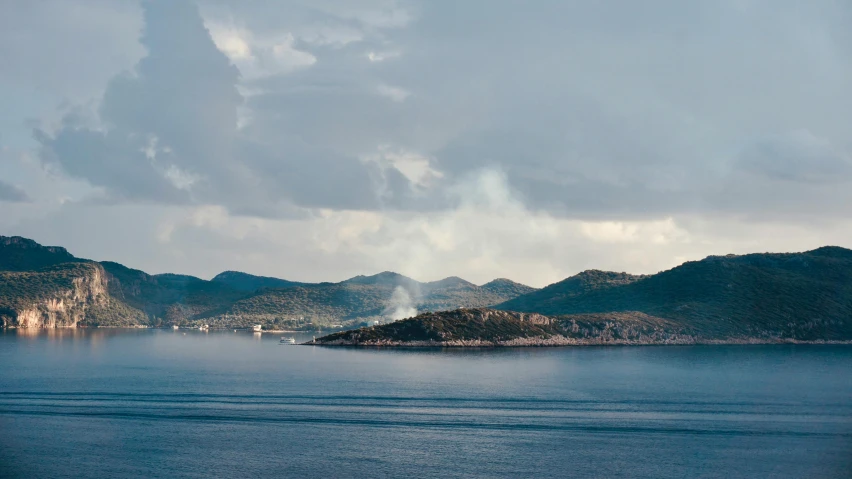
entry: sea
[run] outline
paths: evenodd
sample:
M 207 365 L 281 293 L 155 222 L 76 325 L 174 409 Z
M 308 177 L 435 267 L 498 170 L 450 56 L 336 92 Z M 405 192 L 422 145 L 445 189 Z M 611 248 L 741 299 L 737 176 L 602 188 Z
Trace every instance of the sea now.
M 480 349 L 368 349 L 279 344 L 280 335 L 230 331 L 99 329 L 0 330 L 0 477 L 5 478 L 379 478 L 560 478 L 564 477 L 721 478 L 852 478 L 852 345 L 635 346 Z

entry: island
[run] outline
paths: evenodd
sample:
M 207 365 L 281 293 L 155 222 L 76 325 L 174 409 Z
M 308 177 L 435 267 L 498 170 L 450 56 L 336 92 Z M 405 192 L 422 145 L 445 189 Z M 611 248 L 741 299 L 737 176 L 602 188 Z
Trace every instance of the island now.
M 536 347 L 602 345 L 682 345 L 705 344 L 769 344 L 792 343 L 830 344 L 852 344 L 846 340 L 803 340 L 768 331 L 752 335 L 720 335 L 679 324 L 673 321 L 648 315 L 640 312 L 623 312 L 569 315 L 554 318 L 535 313 L 504 311 L 486 308 L 460 309 L 449 311 L 425 313 L 412 318 L 372 327 L 339 332 L 315 339 L 302 344 L 325 346 L 400 347 Z

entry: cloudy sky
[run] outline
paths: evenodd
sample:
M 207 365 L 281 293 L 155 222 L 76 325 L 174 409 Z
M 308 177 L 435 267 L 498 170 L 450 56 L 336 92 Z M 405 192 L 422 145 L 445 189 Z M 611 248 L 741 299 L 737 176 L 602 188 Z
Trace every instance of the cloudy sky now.
M 829 243 L 852 247 L 852 4 L 845 0 L 586 1 L 248 0 L 33 0 L 0 3 L 0 234 L 28 236 L 44 244 L 67 246 L 77 256 L 114 260 L 151 272 L 183 272 L 207 278 L 227 268 L 303 281 L 336 280 L 390 269 L 426 281 L 456 274 L 479 284 L 503 276 L 540 287 L 590 267 L 648 274 L 712 254 L 805 250 Z

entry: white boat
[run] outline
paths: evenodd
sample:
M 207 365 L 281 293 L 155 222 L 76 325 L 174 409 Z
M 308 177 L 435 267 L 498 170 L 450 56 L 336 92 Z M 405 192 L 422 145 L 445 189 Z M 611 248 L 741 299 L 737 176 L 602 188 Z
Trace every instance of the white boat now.
M 282 337 L 279 343 L 280 344 L 296 344 L 295 338 L 291 337 Z
M 180 329 L 179 328 L 179 326 L 177 325 L 173 325 L 173 329 L 176 330 Z

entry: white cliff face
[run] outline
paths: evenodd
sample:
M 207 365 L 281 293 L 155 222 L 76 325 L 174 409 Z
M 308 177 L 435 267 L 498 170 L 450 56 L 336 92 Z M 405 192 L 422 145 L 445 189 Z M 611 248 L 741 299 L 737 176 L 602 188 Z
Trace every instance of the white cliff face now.
M 109 301 L 107 294 L 107 277 L 101 266 L 97 265 L 87 269 L 85 273 L 72 279 L 70 288 L 60 288 L 48 296 L 35 300 L 30 304 L 18 310 L 14 323 L 20 328 L 48 328 L 75 327 L 86 318 L 86 312 L 93 305 L 102 305 Z

